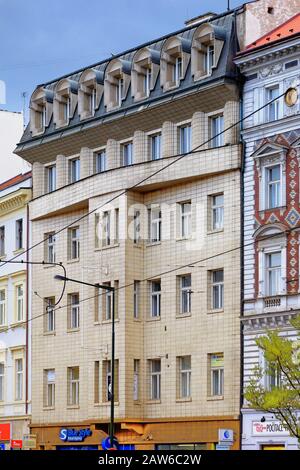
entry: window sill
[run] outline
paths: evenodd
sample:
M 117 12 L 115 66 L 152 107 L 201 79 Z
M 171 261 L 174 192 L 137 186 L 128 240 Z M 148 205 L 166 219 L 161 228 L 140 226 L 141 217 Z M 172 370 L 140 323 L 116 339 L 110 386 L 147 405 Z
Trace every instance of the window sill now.
M 110 324 L 112 323 L 112 319 L 107 319 L 109 320 L 103 320 L 95 323 L 101 325 L 106 324 Z M 115 318 L 114 322 L 117 323 L 120 321 L 119 318 Z
M 69 328 L 68 330 L 67 328 L 67 333 L 73 333 L 81 331 L 80 330 L 80 328 Z
M 15 255 L 24 253 L 25 249 L 23 248 L 19 248 L 21 249 L 14 250 L 13 253 Z
M 140 400 L 133 400 L 133 404 L 136 405 L 141 406 L 142 404 Z
M 50 411 L 55 410 L 55 407 L 53 406 L 45 406 L 44 408 L 43 406 L 43 411 Z
M 4 332 L 8 330 L 8 326 L 6 325 L 1 325 L 0 328 L 0 332 Z
M 156 241 L 158 242 L 147 242 L 146 245 L 147 249 L 149 247 L 161 245 L 161 241 Z
M 14 322 L 10 324 L 10 328 L 24 327 L 25 329 L 26 323 L 23 319 L 22 321 L 20 321 Z
M 7 258 L 7 254 L 2 254 L 4 255 L 0 255 L 0 261 L 3 261 Z
M 111 405 L 111 401 L 107 401 L 107 402 L 98 403 L 94 403 L 94 407 L 106 407 Z M 115 401 L 114 404 L 114 406 L 119 406 L 119 402 L 117 401 Z
M 224 228 L 220 229 L 212 230 L 207 231 L 207 235 L 211 235 L 219 233 L 223 233 L 224 232 Z
M 212 309 L 207 311 L 207 313 L 208 315 L 220 313 L 224 313 L 224 309 L 223 308 L 221 309 Z
M 259 214 L 262 214 L 266 212 L 273 212 L 275 210 L 286 210 L 287 208 L 287 206 L 285 205 L 283 206 L 279 206 L 272 208 L 267 208 L 261 209 L 259 210 Z
M 138 249 L 141 249 L 143 246 L 141 242 L 135 243 L 133 241 L 133 246 Z
M 156 316 L 158 317 L 148 317 L 146 320 L 146 322 L 156 322 L 161 320 L 161 316 Z
M 192 316 L 192 313 L 190 312 L 188 313 L 177 313 L 176 315 L 176 319 L 188 318 Z
M 45 264 L 43 265 L 44 269 L 47 269 L 57 267 L 55 264 Z M 48 261 L 46 262 L 44 263 L 51 263 Z
M 190 397 L 187 397 L 183 398 L 178 398 L 176 399 L 176 403 L 181 403 L 192 402 L 192 398 Z
M 67 405 L 67 409 L 71 410 L 74 409 L 80 409 L 80 406 L 78 405 Z
M 120 245 L 120 243 L 114 243 L 114 244 L 102 246 L 103 247 L 98 247 L 94 249 L 95 252 L 104 251 L 102 250 L 107 250 L 121 246 Z
M 221 396 L 209 396 L 207 397 L 207 401 L 219 401 L 224 400 L 224 396 L 222 395 L 223 396 L 219 395 Z
M 161 400 L 159 399 L 155 400 L 148 400 L 147 399 L 146 404 L 153 405 L 157 404 L 161 404 Z
M 133 315 L 133 321 L 139 323 L 143 322 L 142 321 L 142 319 L 138 317 L 139 318 L 135 318 Z
M 78 258 L 74 259 L 71 259 L 67 260 L 67 264 L 69 264 L 78 263 L 80 259 Z
M 193 237 L 191 236 L 187 236 L 189 237 L 180 237 L 176 238 L 176 242 L 192 241 L 193 239 Z
M 46 336 L 56 336 L 56 331 L 44 331 L 43 335 Z

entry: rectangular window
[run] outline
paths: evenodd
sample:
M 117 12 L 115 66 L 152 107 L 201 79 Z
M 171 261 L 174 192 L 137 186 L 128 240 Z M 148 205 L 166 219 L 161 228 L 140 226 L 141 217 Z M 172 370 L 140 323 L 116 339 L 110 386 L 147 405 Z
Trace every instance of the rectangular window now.
M 24 288 L 23 284 L 16 286 L 16 318 L 17 322 L 23 321 L 24 317 Z
M 211 147 L 219 147 L 224 145 L 224 133 L 223 135 L 224 127 L 224 120 L 223 115 L 218 115 L 220 116 L 213 117 L 210 119 L 211 129 Z
M 47 332 L 51 332 L 55 331 L 55 312 L 54 308 L 55 304 L 55 299 L 56 298 L 53 297 L 49 298 L 45 298 L 44 302 L 45 304 L 45 314 L 46 312 L 45 319 L 45 331 Z
M 183 57 L 179 56 L 175 58 L 175 63 L 173 64 L 172 71 L 172 81 L 178 86 L 182 77 L 182 58 Z
M 112 318 L 113 298 L 113 293 L 111 290 L 107 290 L 106 288 L 104 295 L 103 294 L 104 307 L 103 311 L 104 315 L 104 320 L 111 320 Z M 109 286 L 111 286 L 111 283 L 109 282 L 105 283 L 103 284 Z
M 64 99 L 65 101 L 60 103 L 61 112 L 62 118 L 63 121 L 68 122 L 70 118 L 71 114 L 71 100 L 69 96 L 65 96 Z
M 69 367 L 68 370 L 68 405 L 71 406 L 75 405 L 79 405 L 79 367 Z
M 68 305 L 69 303 L 69 315 L 68 328 L 71 329 L 77 329 L 79 328 L 80 318 L 80 311 L 79 296 L 78 292 L 73 294 L 69 294 L 68 296 L 69 300 Z
M 149 232 L 149 242 L 151 243 L 160 242 L 161 240 L 161 236 L 162 216 L 160 207 L 154 207 L 149 209 L 148 210 Z
M 16 226 L 15 224 L 16 230 L 16 250 L 24 249 L 23 248 L 23 219 L 18 219 L 20 220 L 16 220 Z
M 151 66 L 148 68 L 144 69 L 145 71 L 145 73 L 143 77 L 143 89 L 145 97 L 148 97 L 150 94 L 152 77 L 152 73 Z
M 151 159 L 153 160 L 157 160 L 161 158 L 161 134 L 160 133 L 150 136 L 151 148 Z
M 23 359 L 16 359 L 15 362 L 15 400 L 22 400 L 23 398 Z
M 151 297 L 150 306 L 150 315 L 153 319 L 154 318 L 160 317 L 161 313 L 161 283 L 162 282 L 160 280 L 152 281 L 150 283 L 150 293 Z
M 191 151 L 192 131 L 191 124 L 187 124 L 189 125 L 181 126 L 179 129 L 179 143 L 180 153 L 182 154 L 187 153 Z
M 273 252 L 275 253 L 266 254 L 266 282 L 267 286 L 266 293 L 269 296 L 274 296 L 280 294 L 281 266 L 281 252 Z
M 119 241 L 119 210 L 117 207 L 114 212 L 115 217 L 114 222 L 114 242 L 116 245 Z
M 5 325 L 6 323 L 6 293 L 5 289 L 1 289 L 0 292 L 0 327 Z
M 139 398 L 140 378 L 140 360 L 136 359 L 134 359 L 133 384 L 133 400 L 138 402 Z
M 56 239 L 55 233 L 50 233 L 45 235 L 46 243 L 46 258 L 47 262 L 51 263 L 55 263 L 56 259 L 55 247 Z
M 116 87 L 115 85 L 116 93 L 116 105 L 120 107 L 122 105 L 122 101 L 124 92 L 124 82 L 123 78 L 119 77 L 118 80 Z
M 5 254 L 5 226 L 1 226 L 0 229 L 0 256 L 4 256 Z
M 207 75 L 210 75 L 212 71 L 212 68 L 214 64 L 214 46 L 212 45 L 208 45 L 206 49 L 206 52 L 203 57 L 204 61 L 204 70 Z
M 269 362 L 265 359 L 265 386 L 266 390 L 271 391 L 275 388 L 277 388 L 281 387 L 282 383 L 282 378 L 281 371 L 279 365 L 274 364 Z
M 69 259 L 72 260 L 79 259 L 80 253 L 80 231 L 79 227 L 77 227 L 69 229 Z
M 220 195 L 211 196 L 211 216 L 212 214 L 211 222 L 212 230 L 221 230 L 223 229 L 224 221 L 224 195 L 222 194 L 218 194 Z
M 222 270 L 218 270 L 214 271 L 211 272 L 212 280 L 212 309 L 223 309 L 224 305 L 224 273 L 223 268 Z
M 100 403 L 100 363 L 99 361 L 95 361 L 94 366 L 94 403 L 96 404 Z
M 105 149 L 100 151 L 95 155 L 95 171 L 96 173 L 100 173 L 106 171 L 107 167 L 107 162 L 106 151 Z
M 178 358 L 179 360 L 179 397 L 182 398 L 190 398 L 191 396 L 191 356 L 183 356 Z
M 70 166 L 70 183 L 73 183 L 79 181 L 80 177 L 80 160 L 79 158 L 75 158 L 75 159 L 70 160 L 69 164 Z
M 266 88 L 266 103 L 267 103 L 275 99 L 275 100 L 266 107 L 266 120 L 269 122 L 279 119 L 279 101 L 280 100 L 276 99 L 279 95 L 279 85 L 275 85 L 275 86 L 268 88 Z
M 153 400 L 160 400 L 161 396 L 161 360 L 159 359 L 154 359 L 149 361 L 150 373 L 150 399 Z
M 45 386 L 45 390 L 44 405 L 47 407 L 54 407 L 55 405 L 55 369 L 44 370 Z
M 191 202 L 180 203 L 180 232 L 181 238 L 188 238 L 191 236 L 192 230 L 192 226 L 191 222 L 192 216 L 192 207 Z
M 111 213 L 110 211 L 106 211 L 104 212 L 103 212 L 102 235 L 102 240 L 103 246 L 110 246 L 111 244 Z
M 103 362 L 103 400 L 104 402 L 108 402 L 112 400 L 112 391 L 111 384 L 112 378 L 111 361 L 107 360 Z M 115 359 L 114 368 L 114 401 L 116 402 L 118 401 L 119 389 L 118 379 L 119 377 L 119 361 Z
M 135 279 L 134 284 L 134 288 L 133 307 L 134 307 L 133 311 L 133 315 L 135 319 L 139 318 L 140 314 L 140 281 L 136 281 Z
M 139 210 L 135 210 L 134 213 L 134 221 L 133 219 L 134 227 L 134 243 L 137 244 L 140 242 L 141 238 L 141 215 Z
M 191 293 L 192 295 L 191 286 L 191 274 L 187 274 L 189 275 L 179 276 L 180 288 L 180 314 L 184 314 L 191 313 Z
M 46 168 L 47 178 L 46 177 L 47 185 L 47 192 L 50 193 L 56 190 L 56 167 L 57 166 L 53 165 Z
M 267 208 L 269 209 L 281 206 L 281 170 L 280 165 L 276 165 L 271 167 L 266 168 L 267 195 Z
M 123 166 L 129 166 L 133 164 L 133 146 L 132 142 L 128 142 L 130 143 L 123 144 L 121 148 L 122 148 L 122 162 Z
M 210 396 L 224 396 L 224 357 L 223 353 L 218 353 L 209 355 L 210 363 Z
M 3 401 L 4 401 L 4 389 L 5 371 L 5 367 L 4 363 L 0 363 L 0 402 Z

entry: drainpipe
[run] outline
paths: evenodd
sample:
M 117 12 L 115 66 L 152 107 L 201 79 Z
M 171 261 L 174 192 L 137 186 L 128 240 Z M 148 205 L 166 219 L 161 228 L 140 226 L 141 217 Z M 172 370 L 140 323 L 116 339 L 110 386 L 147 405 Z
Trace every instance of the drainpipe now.
M 28 324 L 29 316 L 29 263 L 28 265 L 29 257 L 29 219 L 29 205 L 27 202 L 26 211 L 26 263 L 26 319 L 26 344 L 25 348 L 26 372 L 25 396 L 25 413 L 27 416 L 28 412 L 28 360 L 29 362 L 28 354 L 29 348 L 28 344 L 29 338 L 29 322 Z

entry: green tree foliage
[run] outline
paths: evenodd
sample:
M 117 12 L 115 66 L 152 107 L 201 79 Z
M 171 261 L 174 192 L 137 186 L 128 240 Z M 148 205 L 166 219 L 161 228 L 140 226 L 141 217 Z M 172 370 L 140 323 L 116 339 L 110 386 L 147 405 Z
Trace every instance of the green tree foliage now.
M 267 365 L 264 371 L 260 366 L 255 367 L 253 375 L 245 392 L 245 397 L 249 407 L 271 413 L 287 428 L 292 436 L 296 437 L 300 443 L 300 418 L 299 414 L 300 406 L 300 316 L 291 321 L 292 326 L 298 331 L 298 339 L 294 341 L 279 335 L 279 331 L 267 331 L 265 335 L 255 339 L 258 347 L 263 350 Z M 280 378 L 276 386 L 266 389 L 263 379 L 265 375 L 274 375 L 275 372 Z

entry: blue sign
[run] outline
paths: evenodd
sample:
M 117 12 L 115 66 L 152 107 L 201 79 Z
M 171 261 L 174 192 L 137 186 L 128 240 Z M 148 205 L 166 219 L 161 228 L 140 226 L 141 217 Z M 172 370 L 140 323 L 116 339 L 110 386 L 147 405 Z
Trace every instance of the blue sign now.
M 0 451 L 5 451 L 5 444 L 4 443 L 0 443 Z
M 230 449 L 230 446 L 229 446 L 225 444 L 217 444 L 216 446 L 216 450 L 225 451 Z
M 110 437 L 106 437 L 106 438 L 102 440 L 102 446 L 103 450 L 108 450 L 112 448 L 118 449 L 119 448 L 119 444 L 117 439 L 115 438 L 113 438 L 113 446 L 111 446 L 110 439 Z
M 80 442 L 84 441 L 86 437 L 92 436 L 92 432 L 89 428 L 77 430 L 73 429 L 62 428 L 60 431 L 59 436 L 60 439 L 65 442 Z

